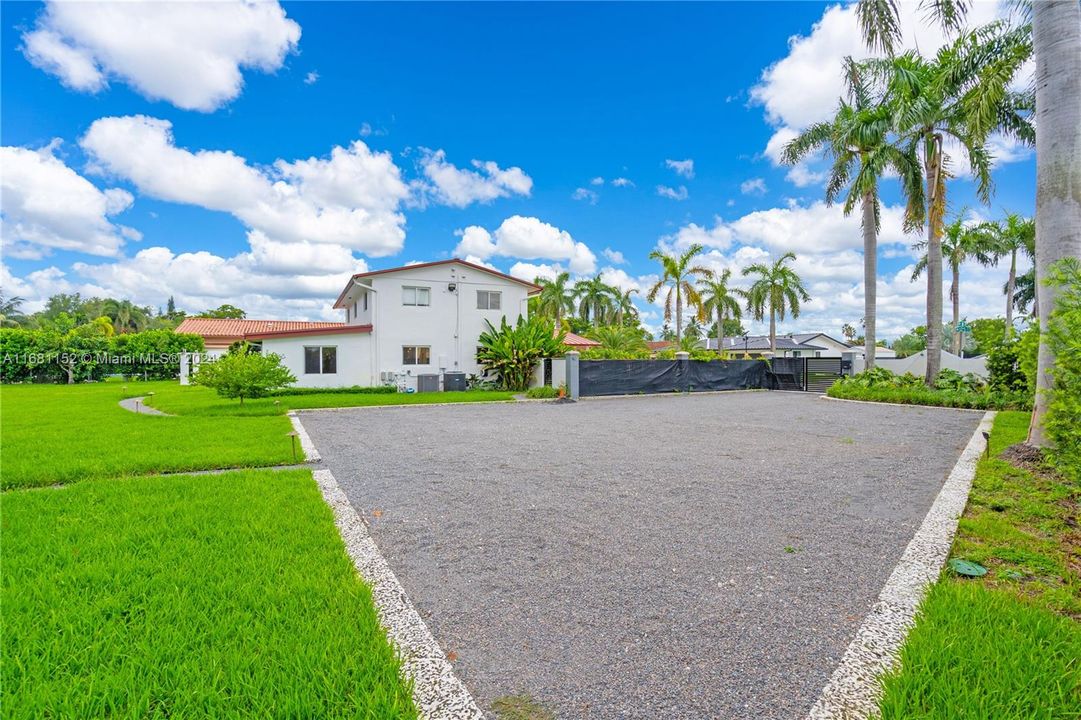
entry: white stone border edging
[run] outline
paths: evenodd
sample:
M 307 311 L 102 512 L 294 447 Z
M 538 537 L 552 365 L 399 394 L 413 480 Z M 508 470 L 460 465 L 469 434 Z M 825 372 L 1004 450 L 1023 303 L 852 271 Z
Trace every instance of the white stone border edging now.
M 875 405 L 883 405 L 892 407 L 915 408 L 938 410 L 945 410 L 975 413 L 997 412 L 970 408 L 961 408 L 936 405 L 927 405 L 912 403 L 896 403 L 892 402 L 859 400 L 846 398 L 835 398 L 821 393 L 819 399 L 827 400 L 833 402 L 853 403 Z
M 807 716 L 811 720 L 854 720 L 876 716 L 882 676 L 896 664 L 898 655 L 929 585 L 937 579 L 948 556 L 959 519 L 965 508 L 978 461 L 987 444 L 982 434 L 991 430 L 995 412 L 988 411 L 984 415 L 921 524 L 883 588 L 876 602 L 844 654 L 840 664 Z
M 305 458 L 306 462 L 313 463 L 321 462 L 321 457 L 319 453 L 295 411 L 291 411 L 287 413 L 294 430 L 298 435 Z
M 333 510 L 335 522 L 349 556 L 363 579 L 370 585 L 380 623 L 397 650 L 402 661 L 402 673 L 413 685 L 413 699 L 422 717 L 428 720 L 484 720 L 484 715 L 465 686 L 457 677 L 443 650 L 409 599 L 395 575 L 368 532 L 367 527 L 328 468 L 313 469 L 313 476 L 325 501 Z M 318 459 L 318 453 L 296 415 L 290 412 L 290 417 L 302 440 L 302 444 L 310 459 Z

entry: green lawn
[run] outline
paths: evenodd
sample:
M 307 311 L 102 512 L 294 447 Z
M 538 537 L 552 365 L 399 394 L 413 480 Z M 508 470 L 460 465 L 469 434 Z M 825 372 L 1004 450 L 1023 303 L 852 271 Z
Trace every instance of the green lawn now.
M 241 405 L 238 400 L 228 400 L 218 397 L 211 389 L 195 386 L 183 386 L 174 383 L 159 389 L 148 404 L 166 413 L 191 416 L 223 416 L 246 417 L 279 415 L 291 410 L 302 409 L 471 402 L 512 401 L 515 393 L 503 391 L 485 391 L 475 390 L 460 392 L 374 394 L 370 393 L 309 393 L 298 395 L 285 395 L 246 401 Z
M 133 414 L 117 405 L 123 397 L 167 392 L 179 386 L 174 382 L 134 382 L 127 385 L 112 382 L 74 385 L 0 385 L 0 436 L 3 446 L 0 481 L 3 488 L 49 485 L 89 478 L 215 468 L 265 466 L 292 463 L 290 424 L 286 416 L 240 417 L 185 416 L 165 417 Z
M 982 579 L 963 579 L 946 572 L 923 603 L 916 625 L 903 648 L 900 668 L 885 679 L 881 708 L 884 719 L 920 718 L 1021 720 L 1081 717 L 1081 570 L 1077 516 L 1081 489 L 1050 473 L 1032 474 L 997 458 L 1004 448 L 1026 439 L 1029 414 L 1004 411 L 997 416 L 992 433 L 990 457 L 980 460 L 968 505 L 960 523 L 951 556 L 980 562 L 990 570 Z
M 10 491 L 3 494 L 3 597 L 2 702 L 5 718 L 416 718 L 408 687 L 399 679 L 397 661 L 377 623 L 368 588 L 357 576 L 309 471 L 260 471 L 204 476 L 98 479 L 55 489 Z

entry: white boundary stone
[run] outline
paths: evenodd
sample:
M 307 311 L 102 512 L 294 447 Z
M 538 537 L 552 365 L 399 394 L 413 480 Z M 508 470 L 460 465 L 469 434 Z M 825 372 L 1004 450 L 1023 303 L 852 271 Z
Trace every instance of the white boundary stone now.
M 828 683 L 807 716 L 811 720 L 860 720 L 877 715 L 882 676 L 896 665 L 901 648 L 929 586 L 938 578 L 950 550 L 959 519 L 965 508 L 978 461 L 986 446 L 983 433 L 991 430 L 995 412 L 990 411 L 985 414 L 944 484 L 919 529 L 907 547 Z
M 334 512 L 335 522 L 348 554 L 363 579 L 370 585 L 380 623 L 397 650 L 402 663 L 402 675 L 413 684 L 413 699 L 422 717 L 428 720 L 484 720 L 484 715 L 463 683 L 457 677 L 443 650 L 417 611 L 369 533 L 367 527 L 328 468 L 313 470 L 313 476 L 325 501 Z M 302 440 L 302 444 L 310 459 L 318 459 L 319 455 L 297 416 L 290 412 L 290 417 Z
M 306 461 L 310 463 L 316 463 L 321 462 L 321 457 L 319 453 L 295 411 L 291 411 L 287 413 L 295 432 L 297 432 Z

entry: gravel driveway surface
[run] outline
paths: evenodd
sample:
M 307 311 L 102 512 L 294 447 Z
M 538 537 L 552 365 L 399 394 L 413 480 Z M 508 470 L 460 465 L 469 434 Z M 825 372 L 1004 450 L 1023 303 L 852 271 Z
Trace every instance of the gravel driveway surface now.
M 501 696 L 525 693 L 562 718 L 799 718 L 814 702 L 981 418 L 978 413 L 827 401 L 811 394 L 760 392 L 586 400 L 575 404 L 533 403 L 386 408 L 303 413 L 303 423 L 405 588 L 482 707 Z

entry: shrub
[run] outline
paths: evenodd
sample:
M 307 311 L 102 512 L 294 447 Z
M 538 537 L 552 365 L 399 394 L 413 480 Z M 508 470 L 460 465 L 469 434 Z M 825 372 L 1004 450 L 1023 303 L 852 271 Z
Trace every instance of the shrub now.
M 225 398 L 239 398 L 242 405 L 245 398 L 254 398 L 265 397 L 272 391 L 297 381 L 288 369 L 281 365 L 281 357 L 276 354 L 264 354 L 237 352 L 226 354 L 216 361 L 202 363 L 192 379 L 194 383 L 215 389 L 218 395 Z
M 511 326 L 504 317 L 498 330 L 487 320 L 488 329 L 480 334 L 478 341 L 480 346 L 476 358 L 485 369 L 485 373 L 494 373 L 503 388 L 513 391 L 523 391 L 528 388 L 535 365 L 543 358 L 560 356 L 564 354 L 563 341 L 566 334 L 562 331 L 556 332 L 553 322 L 535 315 L 527 319 L 519 316 L 516 325 Z
M 1055 307 L 1050 316 L 1046 341 L 1055 355 L 1055 364 L 1052 370 L 1053 385 L 1044 426 L 1054 445 L 1050 455 L 1057 468 L 1073 480 L 1081 479 L 1081 262 L 1074 258 L 1068 258 L 1055 265 L 1048 282 L 1059 287 L 1059 293 Z
M 1024 391 L 1028 389 L 1028 382 L 1025 374 L 1021 366 L 1021 342 L 1019 341 L 1001 342 L 993 346 L 987 356 L 988 384 L 992 391 Z
M 651 355 L 648 350 L 630 351 L 632 350 L 620 350 L 601 347 L 583 349 L 580 354 L 580 359 L 585 360 L 632 360 L 649 359 Z
M 533 399 L 548 399 L 558 397 L 559 393 L 557 389 L 551 386 L 537 386 L 529 389 L 526 394 L 527 397 Z

